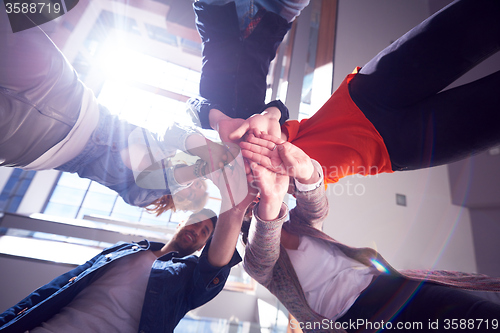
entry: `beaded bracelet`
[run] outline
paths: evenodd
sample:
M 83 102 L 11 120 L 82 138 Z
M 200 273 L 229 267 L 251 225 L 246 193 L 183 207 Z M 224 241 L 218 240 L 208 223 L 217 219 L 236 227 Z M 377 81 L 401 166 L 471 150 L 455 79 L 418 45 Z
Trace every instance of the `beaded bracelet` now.
M 195 164 L 194 171 L 194 175 L 198 178 L 203 179 L 207 179 L 205 169 L 207 165 L 207 162 L 201 159 L 198 159 Z

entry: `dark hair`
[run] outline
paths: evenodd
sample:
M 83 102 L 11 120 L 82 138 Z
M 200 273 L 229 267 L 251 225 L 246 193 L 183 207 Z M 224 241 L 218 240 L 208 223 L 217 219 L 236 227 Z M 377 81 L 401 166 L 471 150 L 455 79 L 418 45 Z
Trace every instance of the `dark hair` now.
M 211 221 L 213 225 L 214 231 L 218 220 L 218 218 L 214 211 L 213 211 L 210 209 L 204 208 L 199 211 L 193 214 L 193 215 L 202 214 L 208 217 Z

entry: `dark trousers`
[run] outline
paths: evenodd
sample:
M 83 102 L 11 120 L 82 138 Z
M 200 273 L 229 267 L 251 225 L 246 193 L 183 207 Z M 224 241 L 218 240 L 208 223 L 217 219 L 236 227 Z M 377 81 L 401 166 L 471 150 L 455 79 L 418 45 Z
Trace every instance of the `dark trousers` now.
M 383 328 L 388 332 L 477 332 L 500 331 L 500 305 L 455 288 L 446 287 L 431 283 L 412 281 L 398 276 L 382 275 L 375 279 L 372 283 L 360 296 L 346 314 L 336 321 L 344 324 L 348 332 L 376 332 Z M 360 323 L 360 325 L 352 325 L 352 323 Z
M 349 89 L 353 100 L 384 138 L 394 170 L 416 169 L 448 163 L 500 143 L 500 71 L 468 84 L 444 91 L 442 90 L 477 64 L 500 49 L 500 0 L 461 0 L 456 1 L 423 22 L 393 43 L 364 66 L 351 82 Z

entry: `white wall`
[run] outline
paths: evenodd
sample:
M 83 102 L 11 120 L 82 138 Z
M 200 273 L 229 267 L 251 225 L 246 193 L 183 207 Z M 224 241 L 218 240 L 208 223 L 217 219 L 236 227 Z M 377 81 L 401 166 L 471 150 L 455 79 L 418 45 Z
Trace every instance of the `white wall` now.
M 219 295 L 209 302 L 194 310 L 190 311 L 189 315 L 200 317 L 222 318 L 224 319 L 237 321 L 258 322 L 257 305 L 257 299 L 255 295 L 224 290 Z
M 426 0 L 350 0 L 339 0 L 336 44 L 335 48 L 334 81 L 334 90 L 338 87 L 346 75 L 350 74 L 357 66 L 362 66 L 387 46 L 423 20 L 429 15 L 428 5 Z
M 360 247 L 366 246 L 376 248 L 395 268 L 406 269 L 428 269 L 433 268 L 457 270 L 469 272 L 476 271 L 475 257 L 468 210 L 451 204 L 446 167 L 437 167 L 432 169 L 381 175 L 363 178 L 356 176 L 343 179 L 337 184 L 333 184 L 328 187 L 330 206 L 330 213 L 325 224 L 325 232 L 348 245 Z M 406 195 L 407 207 L 396 205 L 396 193 Z

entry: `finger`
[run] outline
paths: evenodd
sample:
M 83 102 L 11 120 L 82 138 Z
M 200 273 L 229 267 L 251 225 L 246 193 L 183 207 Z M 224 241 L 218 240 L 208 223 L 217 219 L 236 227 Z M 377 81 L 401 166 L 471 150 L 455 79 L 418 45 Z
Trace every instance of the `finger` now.
M 286 174 L 286 172 L 282 162 L 279 157 L 273 158 L 271 155 L 272 151 L 262 148 L 250 146 L 248 147 L 252 149 L 242 149 L 242 156 L 247 159 L 255 162 L 262 165 L 272 171 L 282 174 Z
M 206 147 L 208 150 L 209 157 L 215 161 L 227 161 L 229 158 L 228 154 L 228 150 L 226 146 L 222 144 L 213 142 L 209 140 L 207 140 L 207 145 Z
M 249 130 L 250 126 L 248 122 L 244 122 L 241 126 L 227 136 L 231 140 L 238 140 L 242 138 L 245 133 Z
M 247 143 L 250 143 L 258 146 L 263 147 L 271 151 L 275 149 L 276 145 L 275 143 L 269 140 L 264 139 L 254 136 L 250 135 L 247 139 Z M 261 136 L 268 135 L 266 134 L 262 134 Z
M 251 175 L 251 169 L 248 161 L 245 157 L 244 162 L 245 173 L 248 175 Z
M 259 129 L 255 128 L 249 131 L 253 134 L 253 135 L 258 137 L 259 135 L 260 137 L 261 131 Z
M 240 145 L 243 151 L 244 150 L 250 151 L 254 153 L 266 156 L 270 157 L 268 156 L 271 154 L 271 150 L 267 148 L 247 142 L 241 142 Z
M 281 137 L 281 128 L 278 122 L 278 126 L 274 127 L 269 129 L 267 134 L 268 134 L 275 137 Z
M 258 164 L 254 162 L 250 163 L 250 165 L 252 170 L 252 174 L 253 174 L 255 179 L 258 181 L 260 176 L 263 175 L 261 174 L 267 170 L 267 169 L 263 167 L 264 166 Z
M 243 149 L 242 152 L 243 157 L 251 161 L 252 162 L 260 164 L 265 166 L 266 167 L 272 167 L 272 164 L 270 159 L 266 156 L 249 150 Z
M 256 163 L 267 169 L 272 172 L 284 175 L 288 174 L 287 173 L 287 171 L 285 167 L 282 162 L 280 165 L 276 166 L 273 165 L 271 160 L 266 156 L 258 154 L 256 154 L 250 151 L 244 150 L 242 150 L 242 154 L 250 163 Z
M 285 141 L 279 137 L 274 136 L 266 133 L 262 133 L 260 136 L 260 140 L 261 139 L 272 142 L 273 143 L 277 145 L 279 145 L 284 143 L 287 141 Z
M 247 183 L 250 184 L 254 181 L 254 178 L 252 174 L 250 173 L 246 175 Z
M 293 172 L 293 168 L 297 167 L 297 162 L 293 155 L 291 154 L 288 146 L 286 142 L 285 144 L 279 145 L 277 149 L 278 149 L 278 153 L 283 163 L 287 168 L 287 172 L 290 176 L 294 176 L 289 172 Z
M 238 145 L 233 143 L 226 143 L 226 147 L 227 151 L 226 153 L 227 157 L 225 160 L 226 163 L 232 163 L 232 161 L 236 159 L 236 158 L 239 154 L 241 149 L 240 149 Z

